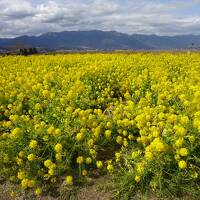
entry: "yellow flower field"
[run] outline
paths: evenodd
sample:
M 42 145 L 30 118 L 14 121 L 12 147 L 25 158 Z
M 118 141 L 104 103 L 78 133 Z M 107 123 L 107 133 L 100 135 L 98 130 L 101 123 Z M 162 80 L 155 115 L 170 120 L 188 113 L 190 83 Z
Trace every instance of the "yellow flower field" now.
M 43 55 L 29 57 L 15 56 L 0 57 L 0 176 L 15 184 L 19 184 L 22 190 L 33 190 L 36 196 L 42 195 L 48 185 L 55 186 L 63 184 L 67 187 L 74 187 L 91 176 L 91 172 L 95 170 L 101 174 L 109 173 L 113 179 L 113 185 L 118 196 L 123 195 L 132 195 L 136 192 L 152 191 L 157 194 L 171 196 L 191 195 L 195 197 L 200 194 L 200 136 L 200 55 L 196 53 L 146 53 L 124 54 L 98 54 Z

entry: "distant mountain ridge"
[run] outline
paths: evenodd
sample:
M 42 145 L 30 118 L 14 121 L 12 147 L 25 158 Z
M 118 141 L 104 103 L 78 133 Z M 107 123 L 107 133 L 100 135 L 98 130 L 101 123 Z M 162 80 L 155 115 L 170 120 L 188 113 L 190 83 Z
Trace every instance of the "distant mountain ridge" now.
M 18 47 L 22 46 L 27 47 L 35 47 L 43 49 L 60 50 L 115 50 L 159 50 L 182 49 L 188 49 L 192 47 L 200 47 L 200 36 L 191 35 L 169 36 L 146 35 L 136 34 L 131 35 L 118 32 L 114 31 L 106 31 L 92 30 L 90 31 L 73 31 L 55 32 L 51 32 L 43 34 L 39 36 L 22 36 L 10 39 L 6 38 L 0 38 L 0 48 L 7 48 Z

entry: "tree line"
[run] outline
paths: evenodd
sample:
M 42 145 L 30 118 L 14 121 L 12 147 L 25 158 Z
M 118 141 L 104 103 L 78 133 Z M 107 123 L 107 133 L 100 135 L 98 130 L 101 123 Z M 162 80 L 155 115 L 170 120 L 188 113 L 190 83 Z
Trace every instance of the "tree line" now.
M 19 51 L 20 56 L 21 55 L 26 55 L 24 56 L 31 55 L 39 53 L 38 52 L 36 48 L 20 48 Z

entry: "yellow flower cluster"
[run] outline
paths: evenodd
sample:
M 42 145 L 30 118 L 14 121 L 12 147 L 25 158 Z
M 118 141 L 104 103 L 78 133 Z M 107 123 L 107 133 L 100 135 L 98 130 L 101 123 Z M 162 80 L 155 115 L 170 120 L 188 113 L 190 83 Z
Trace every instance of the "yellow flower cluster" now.
M 130 174 L 132 183 L 138 186 L 149 183 L 149 187 L 155 190 L 162 184 L 158 181 L 166 180 L 165 184 L 170 182 L 170 177 L 179 177 L 180 184 L 186 180 L 193 185 L 199 181 L 200 131 L 200 59 L 197 53 L 188 54 L 182 53 L 172 54 L 168 53 L 104 54 L 92 54 L 42 55 L 29 57 L 13 56 L 0 57 L 0 176 L 5 176 L 12 180 L 17 179 L 23 189 L 34 188 L 36 196 L 41 195 L 44 186 L 50 184 L 55 185 L 56 182 L 61 182 L 64 173 L 66 186 L 70 186 L 90 175 L 90 170 L 106 171 L 114 176 L 118 174 Z

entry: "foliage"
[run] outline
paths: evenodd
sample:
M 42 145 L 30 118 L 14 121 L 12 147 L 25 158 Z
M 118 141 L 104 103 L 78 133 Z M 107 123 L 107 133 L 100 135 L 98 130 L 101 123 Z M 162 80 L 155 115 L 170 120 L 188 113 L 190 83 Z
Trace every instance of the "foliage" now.
M 0 149 L 0 176 L 8 179 L 12 182 L 21 184 L 22 190 L 33 188 L 36 195 L 40 195 L 47 187 L 56 187 L 63 182 L 68 187 L 83 182 L 85 176 L 90 176 L 90 171 L 95 169 L 112 174 L 117 196 L 123 195 L 129 199 L 130 195 L 140 192 L 152 191 L 159 194 L 168 196 L 199 195 L 200 151 L 200 61 L 199 54 L 172 54 L 168 53 L 154 54 L 98 54 L 47 55 L 26 57 L 20 56 L 0 57 Z

